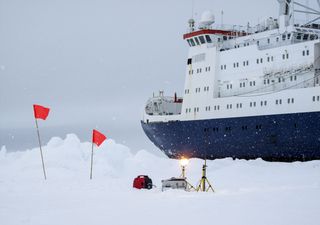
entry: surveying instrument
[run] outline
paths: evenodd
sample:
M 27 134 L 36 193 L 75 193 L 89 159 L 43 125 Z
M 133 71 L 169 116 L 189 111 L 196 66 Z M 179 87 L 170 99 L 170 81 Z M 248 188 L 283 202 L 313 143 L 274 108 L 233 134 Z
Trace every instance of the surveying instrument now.
M 214 191 L 214 190 L 206 175 L 206 170 L 207 166 L 206 161 L 207 157 L 207 153 L 205 151 L 205 158 L 204 163 L 202 167 L 202 176 L 199 182 L 199 184 L 196 189 L 196 191 L 198 191 L 207 192 L 211 190 L 213 193 Z M 208 148 L 210 144 L 208 141 L 208 136 L 209 128 L 205 128 L 204 131 L 206 135 L 205 142 L 207 146 Z

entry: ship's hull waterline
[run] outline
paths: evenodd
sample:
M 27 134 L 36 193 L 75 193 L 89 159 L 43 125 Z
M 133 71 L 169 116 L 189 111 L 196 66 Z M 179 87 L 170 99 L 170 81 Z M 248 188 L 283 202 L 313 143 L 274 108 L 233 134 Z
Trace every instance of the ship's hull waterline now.
M 160 122 L 155 122 L 149 123 L 141 122 L 144 131 L 150 140 L 170 158 L 191 157 L 213 159 L 229 157 L 241 159 L 252 159 L 261 158 L 270 161 L 302 161 L 320 159 L 320 112 L 311 112 L 307 113 L 301 113 L 274 115 L 232 118 L 184 121 Z

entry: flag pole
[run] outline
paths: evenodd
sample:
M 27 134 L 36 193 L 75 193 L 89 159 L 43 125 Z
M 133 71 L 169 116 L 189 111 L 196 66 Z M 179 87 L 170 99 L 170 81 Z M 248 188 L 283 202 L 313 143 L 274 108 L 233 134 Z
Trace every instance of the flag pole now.
M 93 154 L 94 144 L 92 139 L 92 147 L 91 160 L 91 168 L 90 175 L 90 179 L 92 179 L 93 163 Z
M 44 162 L 43 157 L 41 142 L 40 137 L 39 129 L 36 117 L 35 119 L 36 126 L 37 132 L 37 133 L 39 144 L 41 157 L 43 170 L 44 176 L 45 181 L 46 179 L 46 174 Z

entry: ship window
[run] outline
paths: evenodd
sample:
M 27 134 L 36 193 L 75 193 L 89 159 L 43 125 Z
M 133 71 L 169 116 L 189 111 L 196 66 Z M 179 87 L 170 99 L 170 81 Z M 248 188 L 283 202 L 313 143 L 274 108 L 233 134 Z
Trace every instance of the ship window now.
M 200 45 L 200 43 L 197 37 L 193 38 L 195 39 L 197 45 Z
M 283 53 L 282 58 L 285 59 L 285 54 L 284 55 Z
M 273 55 L 272 57 L 271 55 L 271 61 L 275 60 L 274 59 Z
M 306 55 L 309 55 L 309 50 L 307 50 L 306 53 Z
M 303 49 L 302 54 L 304 57 L 305 55 L 305 51 Z
M 315 101 L 316 97 L 314 95 L 313 97 L 313 101 Z
M 270 39 L 268 37 L 267 41 L 269 45 L 270 43 Z
M 301 40 L 301 34 L 298 34 L 296 38 L 297 40 Z
M 278 105 L 278 100 L 276 100 L 276 105 Z
M 291 36 L 291 34 L 288 34 L 287 37 L 288 40 L 290 40 Z
M 282 100 L 280 98 L 279 103 L 280 104 L 282 104 Z
M 286 39 L 286 35 L 284 33 L 282 36 L 282 40 L 285 41 Z
M 201 44 L 205 44 L 206 43 L 204 37 L 203 36 L 199 36 L 199 41 L 200 39 Z
M 319 101 L 320 100 L 320 96 L 317 96 L 317 101 Z
M 195 46 L 195 43 L 193 39 L 189 39 L 190 42 L 192 46 Z
M 259 59 L 257 59 L 257 64 L 259 64 Z
M 224 69 L 226 69 L 226 65 L 224 65 Z
M 304 34 L 303 39 L 304 40 L 308 40 L 309 35 L 308 34 Z
M 227 36 L 223 36 L 223 40 L 225 41 L 228 40 Z
M 279 41 L 279 37 L 277 37 L 276 40 L 277 43 Z
M 208 43 L 212 43 L 212 41 L 209 35 L 205 35 L 206 40 Z
M 187 66 L 188 65 L 192 64 L 192 58 L 188 58 L 187 62 Z
M 249 61 L 247 59 L 246 63 L 247 67 L 249 65 Z
M 223 70 L 223 65 L 221 65 L 221 70 Z
M 291 103 L 294 103 L 294 98 L 291 98 Z
M 187 39 L 187 41 L 190 47 L 192 46 L 192 45 L 189 39 Z
M 261 57 L 260 62 L 261 63 L 263 63 L 263 59 Z
M 267 57 L 267 62 L 270 62 L 270 57 Z
M 296 81 L 297 80 L 297 76 L 294 76 L 294 80 Z

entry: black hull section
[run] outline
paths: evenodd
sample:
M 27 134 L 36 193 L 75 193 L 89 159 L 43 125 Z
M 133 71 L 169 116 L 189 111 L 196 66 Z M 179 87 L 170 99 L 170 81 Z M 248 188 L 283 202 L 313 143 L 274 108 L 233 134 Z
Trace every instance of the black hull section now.
M 320 112 L 314 112 L 310 113 L 302 113 L 275 115 L 248 117 L 187 121 L 158 122 L 152 123 L 147 123 L 141 122 L 144 131 L 152 142 L 167 155 L 171 158 L 178 158 L 182 156 L 193 158 L 204 158 L 213 159 L 229 157 L 243 159 L 251 159 L 262 158 L 269 161 L 303 161 L 320 159 Z

